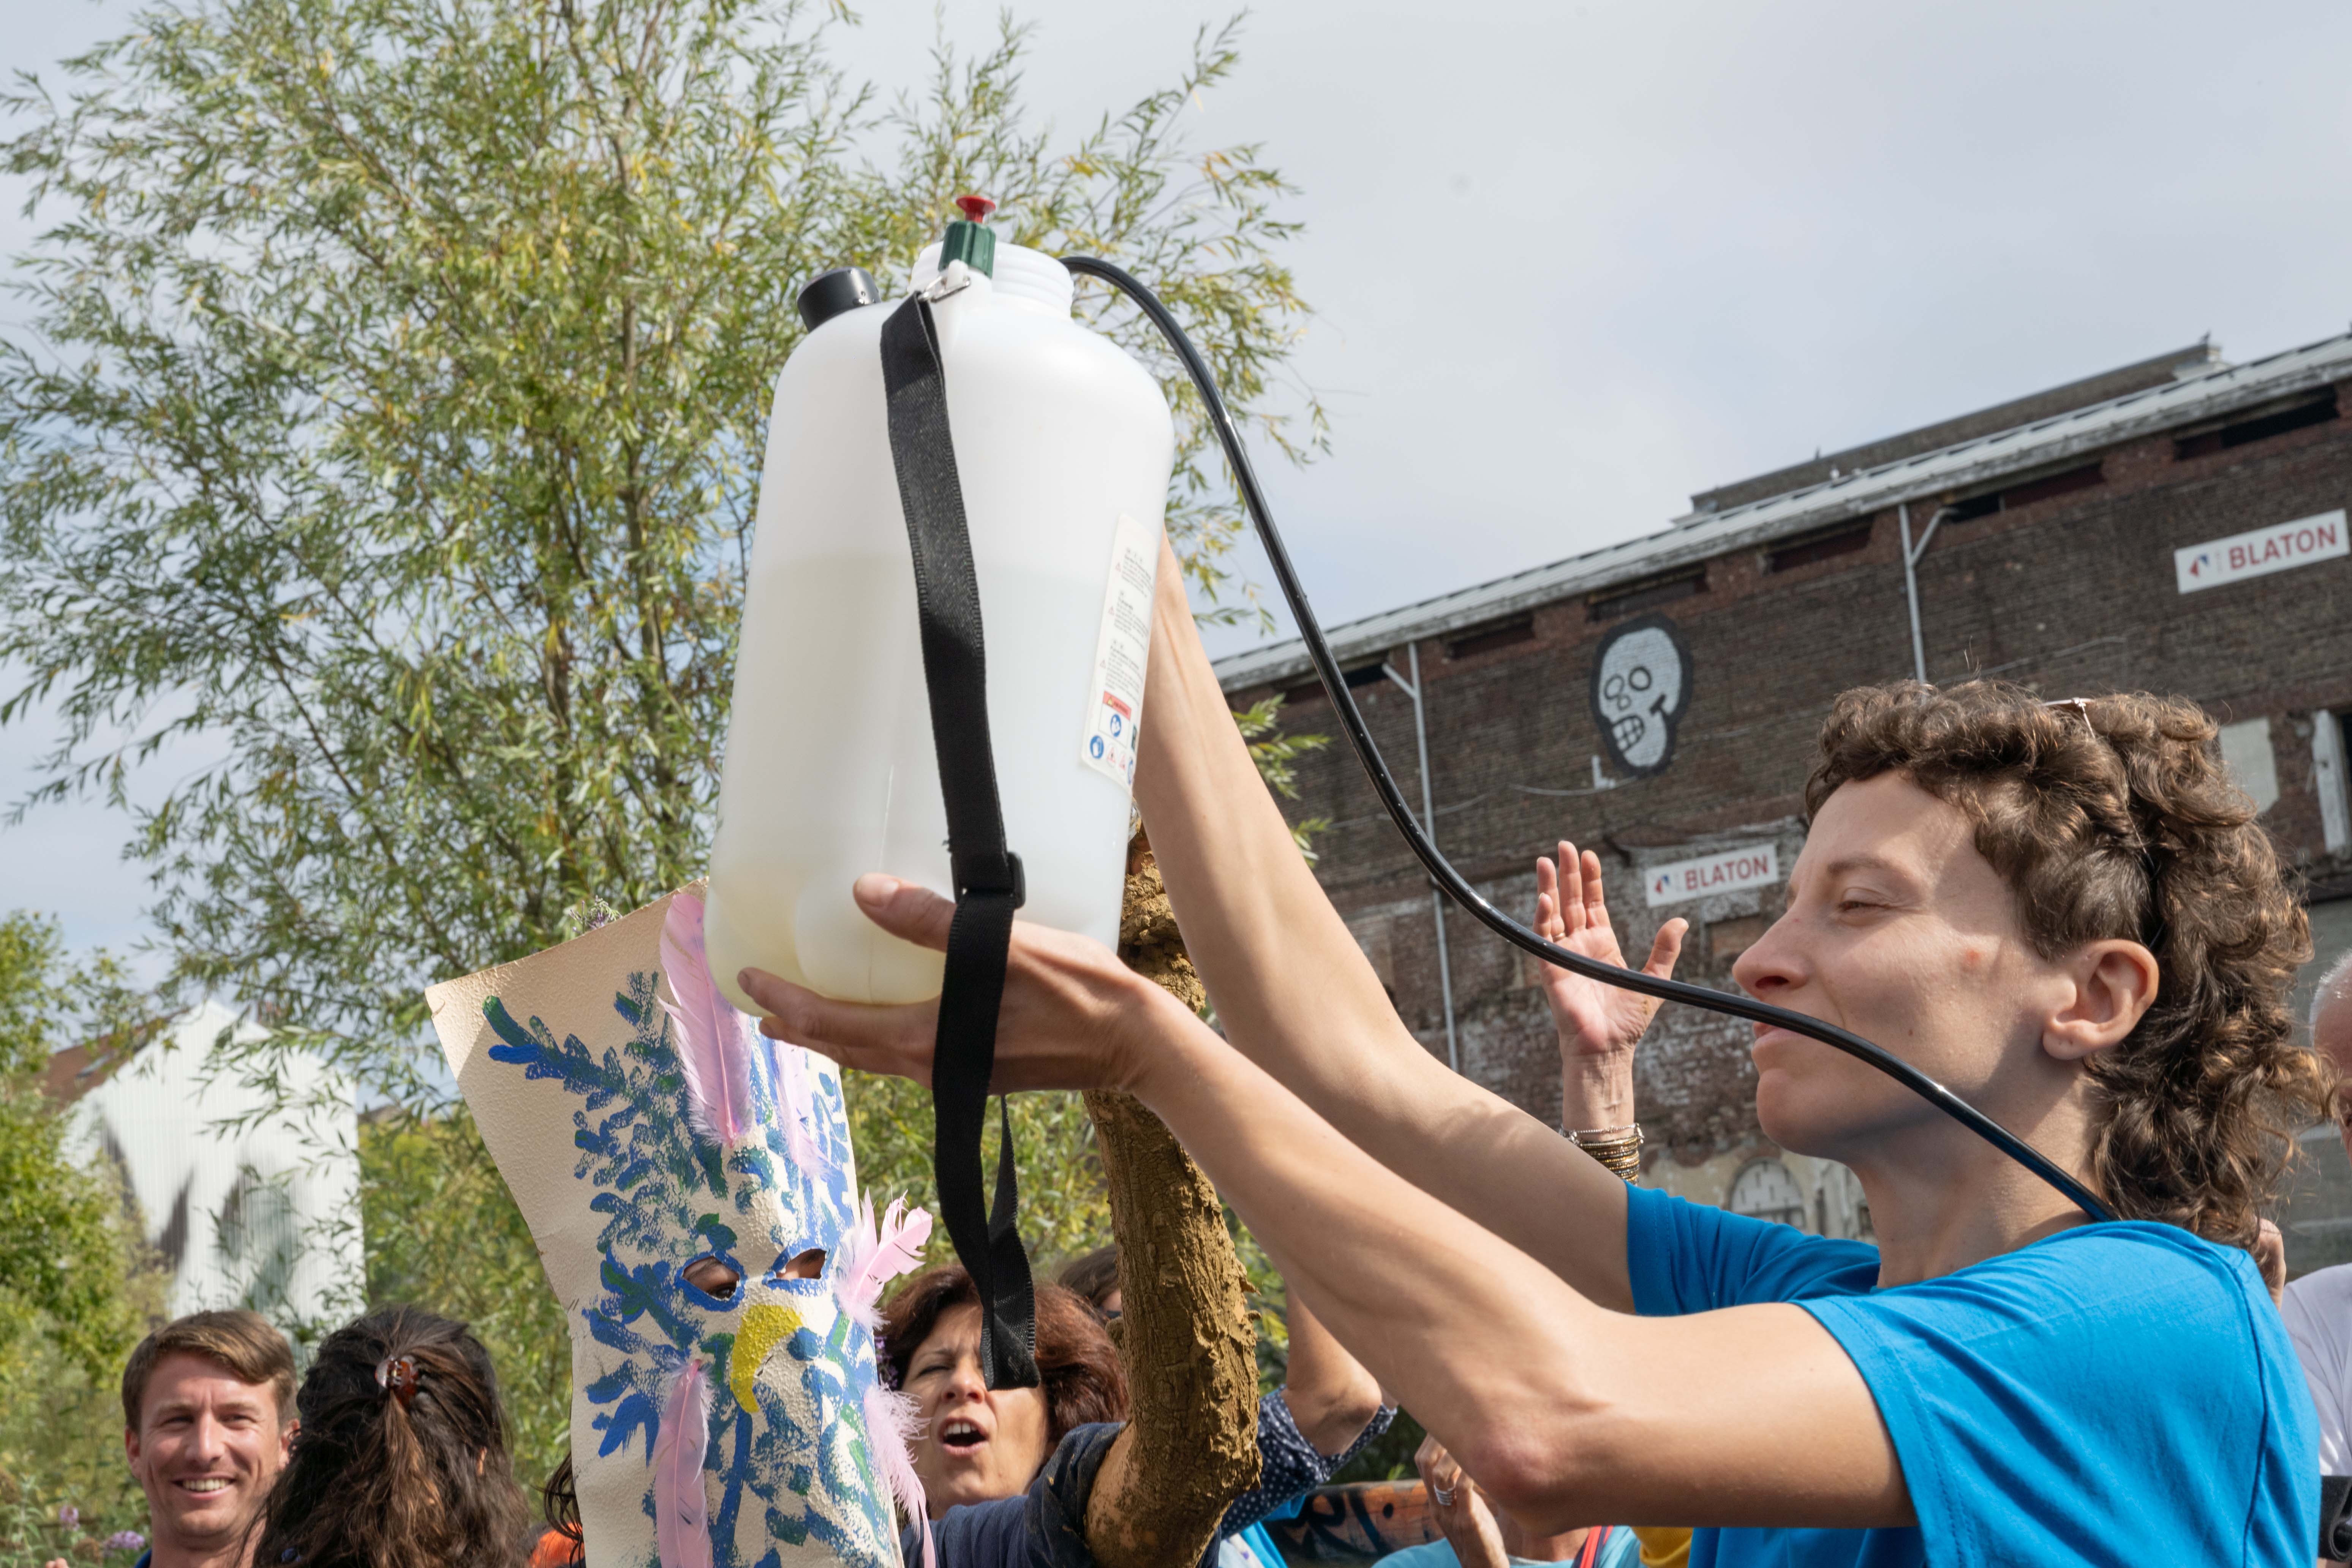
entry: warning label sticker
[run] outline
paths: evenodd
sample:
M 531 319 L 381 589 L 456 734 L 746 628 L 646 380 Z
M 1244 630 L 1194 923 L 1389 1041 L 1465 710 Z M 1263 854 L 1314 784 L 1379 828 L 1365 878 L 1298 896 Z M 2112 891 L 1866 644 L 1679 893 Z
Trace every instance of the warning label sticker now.
M 1118 519 L 1106 596 L 1095 657 L 1081 761 L 1131 790 L 1148 657 L 1158 552 L 1157 534 L 1123 513 Z

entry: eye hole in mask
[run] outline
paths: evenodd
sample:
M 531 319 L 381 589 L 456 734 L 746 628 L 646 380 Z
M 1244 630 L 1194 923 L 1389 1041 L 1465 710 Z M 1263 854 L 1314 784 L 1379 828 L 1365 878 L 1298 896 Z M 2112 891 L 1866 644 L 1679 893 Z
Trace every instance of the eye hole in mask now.
M 682 1271 L 685 1280 L 708 1296 L 722 1301 L 732 1301 L 740 1282 L 740 1277 L 736 1269 L 716 1256 L 705 1255 L 688 1263 Z
M 811 1248 L 788 1258 L 781 1257 L 771 1277 L 781 1279 L 814 1280 L 820 1279 L 827 1258 L 827 1252 L 823 1248 Z

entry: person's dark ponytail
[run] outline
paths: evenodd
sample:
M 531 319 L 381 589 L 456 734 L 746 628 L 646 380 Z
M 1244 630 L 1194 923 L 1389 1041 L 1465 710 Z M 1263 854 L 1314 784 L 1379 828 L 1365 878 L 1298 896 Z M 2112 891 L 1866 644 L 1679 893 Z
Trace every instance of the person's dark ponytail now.
M 464 1326 L 414 1308 L 392 1307 L 374 1311 L 325 1340 L 297 1398 L 300 1424 L 291 1458 L 267 1501 L 256 1563 L 299 1563 L 306 1568 L 522 1568 L 530 1547 L 530 1509 L 511 1473 L 495 1376 L 487 1352 Z

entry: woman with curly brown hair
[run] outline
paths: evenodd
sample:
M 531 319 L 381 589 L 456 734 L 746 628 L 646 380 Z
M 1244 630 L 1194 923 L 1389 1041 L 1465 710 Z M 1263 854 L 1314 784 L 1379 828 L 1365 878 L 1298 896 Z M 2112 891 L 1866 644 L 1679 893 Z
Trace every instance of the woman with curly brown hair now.
M 1629 1186 L 1549 1129 L 1444 1068 L 1398 1021 L 1377 976 L 1298 856 L 1237 734 L 1181 599 L 1181 575 L 1164 560 L 1136 793 L 1171 898 L 1224 1037 L 1081 938 L 1016 926 L 996 1058 L 997 1088 L 1121 1086 L 1163 1119 L 1341 1339 L 1502 1505 L 1538 1530 L 1612 1517 L 1698 1523 L 1694 1565 L 2310 1561 L 2315 1546 L 2315 1426 L 2293 1352 L 2243 1247 L 2293 1128 L 2316 1110 L 2315 1074 L 2291 1044 L 2283 998 L 2305 935 L 2251 805 L 2226 784 L 2207 719 L 2188 704 L 2123 696 L 2052 706 L 2013 688 L 1893 686 L 1846 693 L 1827 721 L 1785 912 L 1735 968 L 1749 994 L 1874 1038 L 2008 1125 L 2126 1216 L 2105 1225 L 1875 1070 L 1808 1037 L 1759 1029 L 1753 1046 L 1762 1130 L 1783 1148 L 1845 1162 L 1862 1180 L 1880 1246 L 1830 1241 Z M 858 1067 L 925 1077 L 933 1037 L 929 1008 L 854 1008 L 751 974 L 774 1031 Z M 858 897 L 884 929 L 940 947 L 951 907 L 929 890 L 868 877 Z

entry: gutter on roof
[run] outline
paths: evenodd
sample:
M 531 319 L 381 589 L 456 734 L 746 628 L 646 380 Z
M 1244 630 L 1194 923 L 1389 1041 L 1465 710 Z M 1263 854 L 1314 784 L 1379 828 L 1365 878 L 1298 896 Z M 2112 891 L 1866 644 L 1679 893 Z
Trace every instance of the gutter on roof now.
M 1818 527 L 1979 484 L 1989 479 L 2336 381 L 2352 373 L 2352 332 L 2244 363 L 2221 366 L 2189 377 L 1717 512 L 1688 512 L 1653 533 L 1347 623 L 1326 633 L 1342 664 L 1395 647 Z M 1312 668 L 1296 637 L 1213 660 L 1213 667 L 1225 689 L 1286 681 Z

